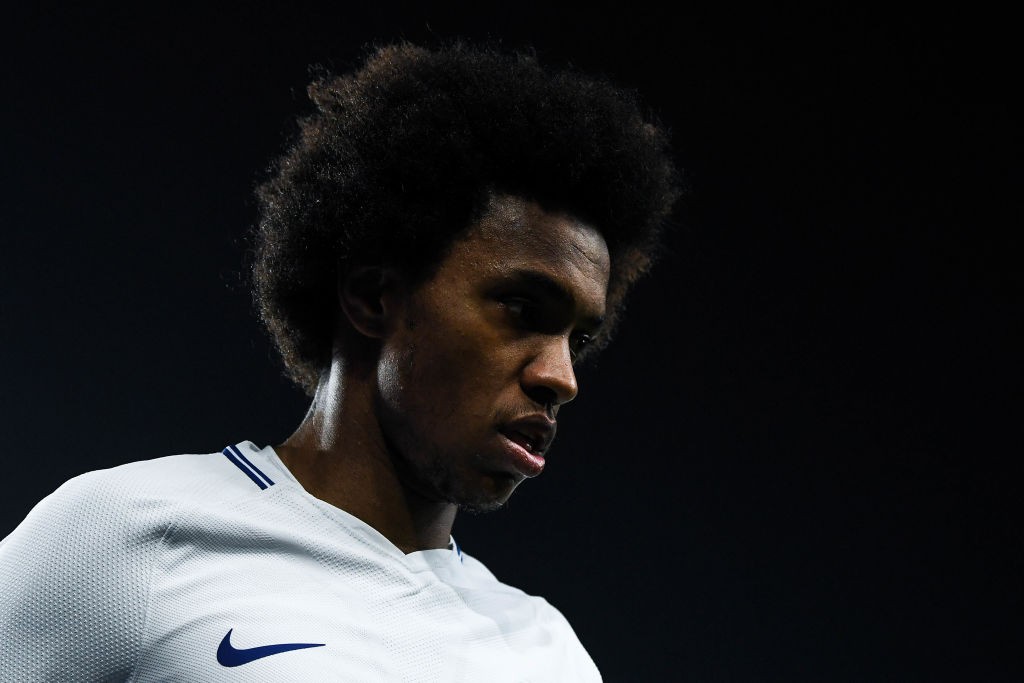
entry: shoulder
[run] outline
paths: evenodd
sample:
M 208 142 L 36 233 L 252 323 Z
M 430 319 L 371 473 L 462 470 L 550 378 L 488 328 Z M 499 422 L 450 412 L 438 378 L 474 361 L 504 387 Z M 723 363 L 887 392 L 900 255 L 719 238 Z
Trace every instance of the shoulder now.
M 40 513 L 56 514 L 73 512 L 76 517 L 100 517 L 108 523 L 125 513 L 124 521 L 158 521 L 180 506 L 211 504 L 244 498 L 260 491 L 253 483 L 254 476 L 248 468 L 257 469 L 239 450 L 244 444 L 219 452 L 200 454 L 181 454 L 133 462 L 108 469 L 89 472 L 69 480 L 41 502 L 29 515 L 29 519 Z
M 146 611 L 151 574 L 162 540 L 186 509 L 260 493 L 259 489 L 222 453 L 178 455 L 131 463 L 110 469 L 90 472 L 69 480 L 35 506 L 23 522 L 0 543 L 0 656 L 24 676 L 18 680 L 48 680 L 61 666 L 69 666 L 86 680 L 126 677 L 133 664 Z
M 519 588 L 499 580 L 487 567 L 484 563 L 467 553 L 462 553 L 461 558 L 465 573 L 475 589 L 484 591 L 491 596 L 487 599 L 494 604 L 499 605 L 501 610 L 515 610 L 519 612 L 529 612 L 529 622 L 549 625 L 554 628 L 564 628 L 573 631 L 564 615 L 545 598 L 537 595 L 533 595 Z
M 600 673 L 566 617 L 544 597 L 533 595 L 499 580 L 479 561 L 464 553 L 462 559 L 467 575 L 471 576 L 476 590 L 462 596 L 476 613 L 488 615 L 502 632 L 502 640 L 520 651 L 530 651 L 530 661 L 543 671 L 543 680 L 575 681 L 601 681 Z
M 183 454 L 138 461 L 107 469 L 85 473 L 69 480 L 37 504 L 25 519 L 0 546 L 22 542 L 68 543 L 68 549 L 83 552 L 91 548 L 116 544 L 137 552 L 159 539 L 185 511 L 237 501 L 257 495 L 265 488 L 260 477 L 263 473 L 255 462 L 260 451 L 247 441 L 219 452 L 200 454 Z

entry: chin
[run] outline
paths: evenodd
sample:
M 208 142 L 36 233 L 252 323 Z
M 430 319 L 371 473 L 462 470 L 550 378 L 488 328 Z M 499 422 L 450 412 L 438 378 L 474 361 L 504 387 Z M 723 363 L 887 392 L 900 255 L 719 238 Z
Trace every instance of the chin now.
M 457 503 L 459 511 L 471 514 L 481 514 L 493 512 L 503 509 L 507 505 L 508 499 L 498 501 L 490 501 L 482 502 L 478 501 L 468 502 L 461 502 Z
M 511 476 L 492 476 L 488 477 L 488 486 L 483 490 L 469 491 L 463 490 L 460 495 L 453 496 L 450 501 L 455 503 L 461 511 L 477 514 L 497 511 L 505 507 L 513 492 L 520 482 L 518 478 Z

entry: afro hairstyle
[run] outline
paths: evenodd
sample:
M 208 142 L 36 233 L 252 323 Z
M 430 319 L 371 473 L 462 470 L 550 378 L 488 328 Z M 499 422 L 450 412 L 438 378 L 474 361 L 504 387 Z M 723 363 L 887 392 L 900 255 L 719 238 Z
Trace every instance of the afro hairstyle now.
M 360 68 L 344 75 L 321 74 L 307 89 L 316 111 L 299 119 L 299 133 L 257 189 L 259 216 L 254 232 L 253 293 L 256 308 L 283 359 L 287 375 L 311 396 L 331 359 L 340 311 L 336 284 L 351 266 L 386 263 L 404 270 L 414 282 L 428 277 L 452 244 L 480 218 L 491 197 L 504 192 L 563 209 L 595 226 L 608 244 L 611 264 L 605 331 L 581 354 L 581 358 L 607 343 L 629 288 L 649 267 L 657 251 L 659 235 L 680 190 L 665 130 L 643 115 L 634 94 L 569 68 L 545 68 L 532 54 L 457 42 L 430 49 L 404 42 L 372 49 Z

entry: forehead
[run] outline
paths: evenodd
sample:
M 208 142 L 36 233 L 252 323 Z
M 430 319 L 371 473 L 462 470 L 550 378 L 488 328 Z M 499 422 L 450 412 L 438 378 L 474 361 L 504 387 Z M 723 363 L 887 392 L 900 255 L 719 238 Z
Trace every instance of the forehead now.
M 473 267 L 493 275 L 528 270 L 540 272 L 570 288 L 583 288 L 590 297 L 600 295 L 602 308 L 610 271 L 610 258 L 605 240 L 594 227 L 564 212 L 546 210 L 535 202 L 508 195 L 499 195 L 492 200 L 484 216 L 453 249 L 451 256 L 460 260 L 469 259 Z

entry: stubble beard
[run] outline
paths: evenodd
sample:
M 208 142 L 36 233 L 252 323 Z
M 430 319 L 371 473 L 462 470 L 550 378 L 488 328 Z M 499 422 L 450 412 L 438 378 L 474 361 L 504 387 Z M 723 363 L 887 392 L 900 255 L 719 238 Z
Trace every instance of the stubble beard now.
M 394 454 L 400 461 L 405 474 L 410 480 L 411 487 L 425 497 L 439 499 L 457 506 L 458 510 L 471 514 L 482 514 L 499 510 L 506 506 L 510 496 L 498 497 L 491 496 L 483 492 L 466 491 L 460 484 L 460 479 L 450 456 L 435 449 L 411 457 L 400 449 Z
M 458 510 L 473 514 L 480 514 L 497 511 L 505 507 L 511 494 L 496 498 L 479 491 L 475 496 L 459 485 L 460 478 L 454 465 L 459 459 L 453 454 L 444 452 L 434 444 L 425 445 L 407 415 L 391 406 L 379 392 L 376 397 L 376 411 L 379 429 L 392 464 L 404 488 L 427 501 L 442 501 L 455 505 Z M 406 377 L 413 377 L 416 365 L 417 347 L 413 343 L 406 352 L 402 365 Z M 411 332 L 415 327 L 415 319 L 411 317 L 407 324 Z M 483 460 L 483 455 L 475 454 L 470 461 Z
M 480 514 L 497 511 L 506 506 L 510 495 L 494 497 L 482 491 L 473 492 L 460 485 L 460 478 L 454 465 L 458 458 L 432 445 L 424 445 L 408 422 L 383 405 L 379 407 L 379 426 L 388 455 L 401 483 L 405 489 L 426 500 L 454 504 L 459 510 L 472 514 Z M 471 460 L 482 460 L 482 456 L 476 454 Z

